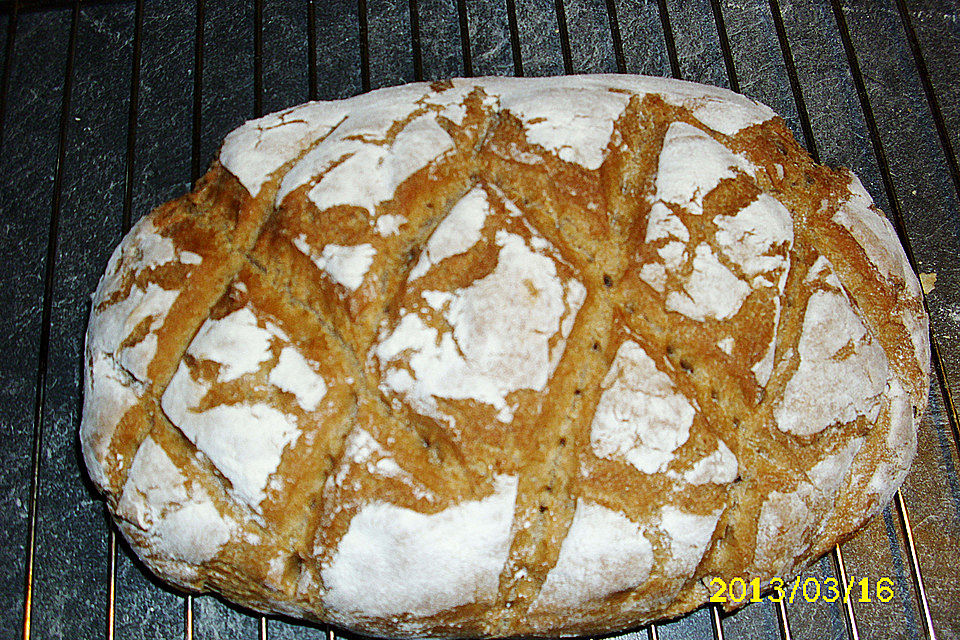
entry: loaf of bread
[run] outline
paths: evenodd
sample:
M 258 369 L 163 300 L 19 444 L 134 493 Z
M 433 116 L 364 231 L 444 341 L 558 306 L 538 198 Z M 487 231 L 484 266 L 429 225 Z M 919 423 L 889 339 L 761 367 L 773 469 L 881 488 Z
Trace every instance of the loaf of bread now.
M 487 78 L 392 87 L 341 101 L 306 104 L 247 123 L 227 136 L 217 160 L 191 193 L 158 208 L 138 222 L 112 255 L 95 295 L 87 336 L 81 443 L 86 466 L 130 546 L 160 578 L 186 591 L 211 591 L 249 608 L 321 621 L 361 633 L 394 638 L 599 634 L 689 612 L 709 599 L 713 578 L 769 581 L 793 575 L 882 510 L 904 478 L 916 450 L 916 428 L 925 407 L 929 372 L 927 320 L 918 283 L 893 230 L 852 172 L 815 165 L 771 109 L 724 89 L 632 75 L 533 79 Z

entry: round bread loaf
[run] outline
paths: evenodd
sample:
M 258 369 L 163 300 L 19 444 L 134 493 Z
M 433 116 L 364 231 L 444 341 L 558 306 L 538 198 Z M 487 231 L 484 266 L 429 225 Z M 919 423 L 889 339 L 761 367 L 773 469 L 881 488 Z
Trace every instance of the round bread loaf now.
M 769 580 L 796 573 L 879 511 L 904 479 L 916 449 L 916 428 L 925 406 L 929 372 L 927 321 L 917 280 L 891 227 L 851 172 L 815 165 L 771 109 L 727 90 L 662 79 L 623 75 L 532 79 L 491 78 L 393 87 L 341 101 L 306 104 L 247 123 L 227 136 L 217 160 L 192 193 L 158 208 L 136 224 L 114 253 L 94 297 L 85 355 L 86 374 L 81 439 L 86 465 L 131 547 L 158 576 L 182 589 L 214 592 L 253 609 L 324 621 L 369 635 L 434 637 L 598 634 L 688 612 L 709 599 L 713 577 Z

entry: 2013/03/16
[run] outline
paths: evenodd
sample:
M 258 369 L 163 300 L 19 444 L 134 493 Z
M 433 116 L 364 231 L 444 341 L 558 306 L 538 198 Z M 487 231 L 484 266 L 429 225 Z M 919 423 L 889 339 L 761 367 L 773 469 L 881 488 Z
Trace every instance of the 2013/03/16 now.
M 719 589 L 710 597 L 710 602 L 723 604 L 728 603 L 761 602 L 764 598 L 762 592 L 769 588 L 773 588 L 773 593 L 766 594 L 766 598 L 775 603 L 786 602 L 792 603 L 799 596 L 810 602 L 822 601 L 831 603 L 841 599 L 846 603 L 853 595 L 858 602 L 869 603 L 875 600 L 885 603 L 894 598 L 893 579 L 888 577 L 879 578 L 872 582 L 874 589 L 871 591 L 871 579 L 865 577 L 858 580 L 852 576 L 847 584 L 840 583 L 836 578 L 826 578 L 821 582 L 818 578 L 809 577 L 801 581 L 801 577 L 797 576 L 790 586 L 778 577 L 772 579 L 768 585 L 762 585 L 759 577 L 746 582 L 743 578 L 736 577 L 727 582 L 717 576 L 711 579 L 710 584 L 713 589 Z

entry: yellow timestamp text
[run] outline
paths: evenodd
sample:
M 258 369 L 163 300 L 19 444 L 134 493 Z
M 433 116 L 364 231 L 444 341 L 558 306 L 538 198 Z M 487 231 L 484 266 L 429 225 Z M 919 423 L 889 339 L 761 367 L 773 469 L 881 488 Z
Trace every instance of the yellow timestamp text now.
M 840 600 L 847 602 L 852 600 L 863 603 L 877 602 L 888 603 L 894 596 L 894 582 L 892 578 L 884 577 L 877 579 L 852 577 L 847 583 L 843 583 L 834 578 L 819 579 L 812 577 L 803 578 L 798 576 L 793 581 L 788 583 L 778 577 L 773 579 L 765 586 L 758 577 L 748 581 L 736 576 L 728 581 L 716 576 L 710 580 L 712 595 L 709 602 L 724 604 L 728 603 L 741 604 L 749 602 L 760 602 L 767 599 L 775 603 L 787 602 L 791 603 L 802 598 L 808 602 L 824 601 L 830 603 Z

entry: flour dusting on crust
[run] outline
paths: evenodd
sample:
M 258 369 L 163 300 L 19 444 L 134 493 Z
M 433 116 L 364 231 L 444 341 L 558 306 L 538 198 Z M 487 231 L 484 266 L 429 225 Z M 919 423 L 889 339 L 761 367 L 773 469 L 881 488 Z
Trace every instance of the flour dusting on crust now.
M 404 614 L 427 616 L 459 605 L 490 602 L 496 597 L 499 577 L 505 563 L 509 546 L 517 484 L 516 478 L 500 477 L 495 480 L 495 492 L 485 499 L 463 503 L 429 515 L 379 502 L 367 504 L 351 519 L 350 528 L 340 541 L 333 559 L 322 571 L 326 591 L 324 597 L 325 603 L 352 616 L 388 616 Z
M 604 391 L 597 408 L 590 430 L 591 446 L 597 455 L 604 458 L 621 458 L 645 473 L 662 472 L 674 457 L 673 452 L 687 440 L 696 411 L 690 401 L 677 391 L 669 376 L 658 369 L 656 364 L 637 342 L 627 341 L 621 345 L 611 368 L 603 382 Z
M 774 411 L 780 430 L 800 435 L 812 435 L 837 422 L 848 422 L 862 415 L 873 421 L 879 412 L 882 394 L 888 379 L 887 358 L 878 343 L 870 334 L 846 297 L 840 292 L 819 291 L 813 294 L 808 301 L 798 348 L 799 366 L 784 391 L 783 398 Z
M 587 602 L 599 600 L 614 593 L 638 587 L 644 583 L 649 575 L 654 561 L 652 545 L 645 535 L 643 528 L 618 512 L 581 499 L 577 503 L 576 509 L 571 526 L 562 544 L 558 561 L 548 576 L 531 610 L 561 610 Z
M 558 360 L 570 325 L 566 319 L 575 315 L 584 299 L 584 288 L 578 281 L 560 279 L 555 261 L 549 254 L 536 250 L 520 236 L 500 230 L 495 236 L 499 251 L 497 265 L 493 271 L 464 288 L 439 297 L 446 300 L 442 314 L 452 331 L 441 332 L 426 324 L 421 316 L 412 312 L 403 315 L 397 326 L 380 340 L 374 351 L 384 372 L 383 388 L 403 395 L 411 405 L 433 416 L 437 411 L 435 397 L 473 399 L 489 404 L 497 409 L 502 420 L 510 421 L 512 412 L 506 398 L 510 392 L 521 389 L 543 390 Z
M 478 78 L 390 87 L 344 100 L 310 103 L 248 122 L 227 136 L 215 165 L 193 193 L 142 218 L 113 254 L 93 300 L 86 350 L 81 447 L 92 480 L 105 492 L 123 536 L 153 570 L 184 589 L 220 591 L 263 610 L 310 617 L 379 637 L 595 636 L 693 609 L 707 600 L 709 579 L 789 577 L 882 508 L 903 480 L 915 455 L 930 355 L 921 293 L 895 233 L 853 174 L 815 165 L 769 108 L 726 90 L 661 78 L 595 75 L 552 78 Z
M 162 556 L 192 564 L 198 564 L 213 558 L 232 536 L 237 524 L 222 514 L 205 490 L 195 485 L 154 439 L 148 438 L 141 446 L 133 462 L 116 512 L 147 536 L 154 551 Z

